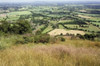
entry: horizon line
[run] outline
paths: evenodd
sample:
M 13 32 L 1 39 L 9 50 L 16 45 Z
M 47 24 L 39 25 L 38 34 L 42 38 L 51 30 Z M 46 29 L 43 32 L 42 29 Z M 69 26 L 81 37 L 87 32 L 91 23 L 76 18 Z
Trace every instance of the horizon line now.
M 24 2 L 0 2 L 1 3 L 28 3 L 41 2 L 100 2 L 100 1 L 34 1 L 26 2 L 28 1 Z

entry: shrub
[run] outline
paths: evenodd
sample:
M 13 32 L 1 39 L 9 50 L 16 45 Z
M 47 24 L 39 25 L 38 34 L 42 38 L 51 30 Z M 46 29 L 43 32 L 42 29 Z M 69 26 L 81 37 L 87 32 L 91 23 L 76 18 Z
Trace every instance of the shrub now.
M 32 30 L 29 22 L 25 20 L 21 20 L 19 21 L 15 22 L 17 23 L 10 23 L 6 21 L 1 21 L 2 25 L 1 23 L 0 28 L 1 30 L 0 31 L 4 32 L 5 33 L 10 33 L 19 34 L 23 34 L 32 32 Z
M 82 35 L 78 34 L 77 37 L 79 37 L 81 39 L 93 40 L 95 39 L 96 35 L 92 34 L 88 34 Z
M 65 40 L 65 38 L 61 37 L 60 40 L 64 42 Z
M 50 39 L 50 35 L 46 34 L 43 35 L 43 34 L 39 35 L 36 35 L 34 38 L 34 43 L 48 43 Z
M 22 37 L 21 39 L 17 39 L 16 42 L 16 44 L 23 44 L 32 43 L 34 38 L 32 37 Z
M 50 37 L 50 38 L 49 42 L 52 43 L 56 43 L 57 42 L 57 38 L 55 37 Z
M 0 32 L 0 36 L 4 35 L 5 33 L 1 31 Z
M 63 36 L 63 33 L 61 33 L 60 36 Z
M 31 32 L 32 31 L 31 28 L 30 23 L 28 21 L 23 20 L 19 21 L 15 24 L 19 26 L 15 27 L 19 29 L 14 30 L 14 31 L 18 30 L 18 34 L 22 34 Z
M 32 43 L 34 38 L 32 37 L 23 37 L 25 43 Z
M 19 39 L 21 40 L 16 40 L 15 44 L 25 44 L 24 39 Z
M 8 33 L 9 23 L 8 22 L 4 20 L 5 21 L 1 21 L 0 23 L 1 23 L 0 27 L 0 31 L 7 33 Z
M 37 30 L 35 33 L 35 35 L 41 35 L 42 33 L 42 31 L 41 30 Z
M 85 39 L 84 35 L 79 34 L 75 35 L 81 39 Z
M 84 35 L 85 39 L 91 40 L 95 40 L 94 39 L 96 36 L 93 34 L 86 34 Z

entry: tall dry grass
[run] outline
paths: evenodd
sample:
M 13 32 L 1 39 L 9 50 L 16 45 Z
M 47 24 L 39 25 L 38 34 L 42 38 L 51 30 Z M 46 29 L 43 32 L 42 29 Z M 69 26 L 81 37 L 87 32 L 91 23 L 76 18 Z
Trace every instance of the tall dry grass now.
M 17 39 L 21 40 L 22 36 L 16 35 L 18 36 L 13 35 L 12 36 L 8 36 L 4 37 L 5 36 L 0 37 L 0 66 L 100 66 L 100 42 L 84 40 L 70 40 L 68 39 L 64 42 L 62 42 L 58 41 L 51 44 L 50 43 L 48 44 L 34 44 L 34 43 L 22 45 L 18 45 L 18 44 L 16 45 L 15 43 Z M 5 49 L 2 49 L 3 48 Z
M 84 47 L 77 47 L 65 45 L 59 45 L 53 44 L 55 45 L 42 45 L 28 46 L 26 45 L 14 46 L 10 48 L 4 49 L 6 50 L 1 50 L 0 53 L 0 66 L 100 66 L 100 50 L 99 48 L 95 48 L 89 47 L 90 48 Z

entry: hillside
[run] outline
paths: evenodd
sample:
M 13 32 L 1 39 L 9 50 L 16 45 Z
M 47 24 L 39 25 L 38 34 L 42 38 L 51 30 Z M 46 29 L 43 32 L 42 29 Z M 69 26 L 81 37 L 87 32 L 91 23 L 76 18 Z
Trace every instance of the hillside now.
M 0 3 L 0 66 L 100 66 L 100 2 L 54 2 L 40 2 L 28 3 L 24 3 L 20 2 L 22 3 Z
M 61 65 L 65 66 L 69 65 L 67 66 L 79 66 L 77 65 L 82 66 L 99 66 L 100 64 L 100 48 L 99 50 L 100 46 L 100 42 L 95 41 L 94 43 L 94 41 L 82 40 L 78 40 L 74 39 L 72 40 L 68 39 L 67 38 L 65 42 L 56 41 L 58 42 L 51 44 L 53 43 L 47 43 L 45 44 L 41 43 L 37 44 L 33 43 L 23 44 L 24 45 L 20 44 L 12 44 L 12 41 L 13 41 L 14 37 L 12 37 L 12 39 L 11 38 L 9 39 L 10 38 L 3 39 L 3 37 L 0 41 L 1 42 L 2 42 L 3 47 L 0 51 L 0 66 L 28 66 L 26 65 L 31 66 L 61 66 Z M 6 40 L 6 42 L 3 41 Z M 9 43 L 9 47 L 8 45 Z

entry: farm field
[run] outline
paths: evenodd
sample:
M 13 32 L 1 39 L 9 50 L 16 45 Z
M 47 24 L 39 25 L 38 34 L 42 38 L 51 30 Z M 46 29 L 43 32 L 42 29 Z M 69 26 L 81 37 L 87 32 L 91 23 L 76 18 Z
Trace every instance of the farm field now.
M 80 11 L 84 12 L 81 10 L 79 10 L 79 12 L 72 13 L 68 10 L 67 6 L 63 7 L 55 6 L 54 7 L 50 6 L 27 6 L 27 8 L 24 7 L 19 9 L 20 10 L 24 10 L 22 11 L 17 11 L 6 13 L 0 14 L 0 20 L 7 19 L 9 21 L 14 21 L 22 19 L 23 19 L 27 18 L 25 19 L 32 22 L 36 21 L 39 23 L 41 23 L 43 21 L 48 23 L 48 26 L 41 32 L 43 33 L 47 33 L 52 30 L 55 29 L 59 28 L 60 29 L 73 30 L 73 29 L 85 31 L 83 32 L 87 33 L 87 31 L 90 31 L 90 33 L 92 32 L 96 32 L 100 31 L 100 29 L 98 27 L 91 25 L 86 25 L 90 27 L 86 28 L 82 27 L 79 27 L 79 24 L 73 21 L 77 18 L 80 19 L 85 19 L 89 20 L 94 24 L 99 25 L 99 20 L 100 22 L 99 18 L 100 16 L 99 14 L 95 14 L 81 13 L 80 12 Z M 42 27 L 37 27 L 37 29 L 41 29 L 44 27 L 40 28 Z M 88 10 L 90 11 L 93 9 L 86 9 L 88 12 Z M 84 23 L 89 23 L 86 21 L 84 21 Z M 37 26 L 38 24 L 36 22 L 35 22 L 36 24 Z M 80 6 L 78 5 L 73 5 L 76 6 Z M 82 5 L 79 7 L 83 6 L 85 5 Z M 62 10 L 59 9 L 62 8 Z M 74 6 L 69 6 L 72 7 Z M 95 21 L 97 22 L 92 22 Z
M 58 2 L 52 0 L 52 2 L 48 0 L 48 3 L 46 0 L 44 1 L 40 0 L 38 1 L 33 0 L 34 2 L 28 2 L 31 0 L 24 0 L 25 2 L 22 2 L 23 0 L 20 0 L 21 1 L 19 2 L 17 2 L 18 0 L 14 3 L 13 1 L 15 0 L 9 0 L 9 3 L 6 3 L 7 0 L 4 1 L 6 2 L 2 4 L 0 0 L 0 66 L 100 66 L 100 2 L 98 2 L 92 1 L 94 2 L 81 1 L 81 2 L 77 0 L 78 1 L 72 2 L 71 0 L 67 2 L 62 0 Z M 10 3 L 10 1 L 11 1 L 13 2 Z
M 64 25 L 67 26 L 69 28 L 74 28 L 86 30 L 89 31 L 87 30 L 91 31 L 95 31 L 94 32 L 100 31 L 100 29 L 98 27 L 91 25 L 85 25 L 89 27 L 79 27 L 79 25 Z
M 66 35 L 67 33 L 76 35 L 79 34 L 83 35 L 86 34 L 82 31 L 74 30 L 68 30 L 60 29 L 56 29 L 48 33 L 49 34 L 53 36 L 59 35 L 63 34 L 61 35 Z
M 92 19 L 92 17 L 82 15 L 78 15 L 79 17 L 88 19 Z
M 8 21 L 15 21 L 23 18 L 23 19 L 27 18 L 26 20 L 30 21 L 34 19 L 36 20 L 40 19 L 38 20 L 45 20 L 46 22 L 50 21 L 49 22 L 48 24 L 52 24 L 50 28 L 50 26 L 46 27 L 44 31 L 41 33 L 48 33 L 50 31 L 56 28 L 62 29 L 71 30 L 75 29 L 77 30 L 81 29 L 87 33 L 87 31 L 97 32 L 100 31 L 100 29 L 98 27 L 91 25 L 90 24 L 88 28 L 80 27 L 79 26 L 79 25 L 74 22 L 74 17 L 75 19 L 77 15 L 79 17 L 77 18 L 83 19 L 92 20 L 91 22 L 94 24 L 99 25 L 99 20 L 100 22 L 99 17 L 99 15 L 97 14 L 91 14 L 76 12 L 74 12 L 78 14 L 70 13 L 69 12 L 67 9 L 63 8 L 64 9 L 66 10 L 62 11 L 64 10 L 58 10 L 63 7 L 53 6 L 55 7 L 49 6 L 35 6 L 33 7 L 31 6 L 32 9 L 28 8 L 28 7 L 26 8 L 22 8 L 22 10 L 24 9 L 25 11 L 17 11 L 6 13 L 0 14 L 0 19 L 2 20 L 7 18 Z M 37 27 L 37 29 L 42 29 L 39 27 Z M 77 6 L 79 5 L 75 5 L 73 6 Z M 68 16 L 73 15 L 70 17 Z M 95 22 L 92 21 L 97 21 Z M 67 29 L 65 28 L 68 27 Z M 60 14 L 61 12 L 61 16 Z M 75 28 L 79 28 L 77 29 Z M 37 15 L 34 15 L 35 14 Z M 38 22 L 39 24 L 39 21 Z M 55 28 L 54 27 L 55 25 Z
M 46 33 L 52 30 L 53 30 L 52 26 L 49 25 L 42 33 Z
M 4 12 L 4 14 L 0 14 L 0 18 L 1 16 L 0 20 L 1 19 L 8 17 L 8 21 L 9 19 L 10 21 L 19 19 L 20 15 L 28 15 L 32 13 L 28 11 L 17 11 L 15 12 L 10 12 L 5 14 Z
M 100 28 L 100 23 L 98 22 L 91 22 L 94 24 L 99 25 Z

